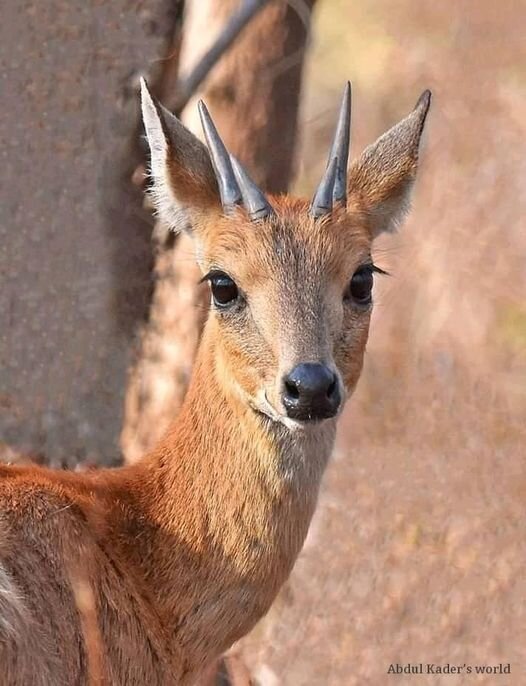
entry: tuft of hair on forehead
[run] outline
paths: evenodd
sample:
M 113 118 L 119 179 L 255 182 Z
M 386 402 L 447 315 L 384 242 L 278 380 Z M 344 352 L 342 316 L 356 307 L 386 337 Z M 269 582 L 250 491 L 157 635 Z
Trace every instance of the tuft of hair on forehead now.
M 202 225 L 199 231 L 202 261 L 203 267 L 223 269 L 235 276 L 244 275 L 245 282 L 252 283 L 273 274 L 286 274 L 281 270 L 286 269 L 289 277 L 293 278 L 300 273 L 315 274 L 329 270 L 338 269 L 337 265 L 350 262 L 358 255 L 361 260 L 370 254 L 372 239 L 366 222 L 360 214 L 350 214 L 341 208 L 324 217 L 315 218 L 310 211 L 310 204 L 307 200 L 285 196 L 270 196 L 275 211 L 273 216 L 255 225 L 248 220 L 246 214 L 241 208 L 233 214 Z

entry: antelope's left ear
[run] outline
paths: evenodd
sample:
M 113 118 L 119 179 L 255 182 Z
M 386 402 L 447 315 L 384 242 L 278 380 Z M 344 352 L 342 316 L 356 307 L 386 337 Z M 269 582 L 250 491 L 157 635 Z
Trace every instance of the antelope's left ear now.
M 366 148 L 362 155 L 350 166 L 348 181 L 348 207 L 355 207 L 369 216 L 373 238 L 384 231 L 393 231 L 401 221 L 409 208 L 412 187 L 416 176 L 418 161 L 419 145 L 431 99 L 431 91 L 425 91 L 420 97 L 414 110 L 405 118 L 379 138 L 375 143 Z

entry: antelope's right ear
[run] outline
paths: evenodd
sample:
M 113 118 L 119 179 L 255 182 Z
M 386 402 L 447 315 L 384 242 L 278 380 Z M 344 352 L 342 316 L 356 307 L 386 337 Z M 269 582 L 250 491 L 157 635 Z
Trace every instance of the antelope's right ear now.
M 151 96 L 144 79 L 141 79 L 141 104 L 143 121 L 151 154 L 151 167 L 150 172 L 152 180 L 150 191 L 154 205 L 161 219 L 174 231 L 189 230 L 194 216 L 212 210 L 220 211 L 221 205 L 218 186 L 208 151 L 205 145 L 187 129 L 183 125 L 178 119 Z

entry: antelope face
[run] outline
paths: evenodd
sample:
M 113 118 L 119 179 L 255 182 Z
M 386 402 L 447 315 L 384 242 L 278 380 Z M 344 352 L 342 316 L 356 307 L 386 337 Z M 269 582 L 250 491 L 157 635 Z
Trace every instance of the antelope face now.
M 311 216 L 306 202 L 272 198 L 273 216 L 255 224 L 248 224 L 244 211 L 206 229 L 202 235 L 202 263 L 211 292 L 214 326 L 218 331 L 218 358 L 226 383 L 234 383 L 238 390 L 255 409 L 289 426 L 308 421 L 317 421 L 333 417 L 339 412 L 347 395 L 355 386 L 361 369 L 372 305 L 373 265 L 370 254 L 371 240 L 365 228 L 351 222 L 346 212 L 340 212 L 338 217 L 316 219 Z
M 191 231 L 195 241 L 197 258 L 211 291 L 212 311 L 205 335 L 212 336 L 216 369 L 222 383 L 259 413 L 292 429 L 335 417 L 354 388 L 361 372 L 371 313 L 374 273 L 380 271 L 371 258 L 373 240 L 381 231 L 392 230 L 405 212 L 416 171 L 419 142 L 431 98 L 426 91 L 411 114 L 372 145 L 346 171 L 349 145 L 350 89 L 346 89 L 326 172 L 311 203 L 285 196 L 266 198 L 239 163 L 228 154 L 203 103 L 200 107 L 208 151 L 176 118 L 153 101 L 143 83 L 143 116 L 152 155 L 153 197 L 160 214 L 173 228 Z

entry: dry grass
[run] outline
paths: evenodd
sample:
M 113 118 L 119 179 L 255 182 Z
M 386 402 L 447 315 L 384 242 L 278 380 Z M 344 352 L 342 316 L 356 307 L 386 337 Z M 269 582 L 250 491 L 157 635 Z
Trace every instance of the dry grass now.
M 379 686 L 390 683 L 519 685 L 526 682 L 526 607 L 524 502 L 526 498 L 526 234 L 522 219 L 526 212 L 525 79 L 524 7 L 518 2 L 443 3 L 403 0 L 320 0 L 304 105 L 304 146 L 298 188 L 311 190 L 324 161 L 342 81 L 351 76 L 354 87 L 354 149 L 355 153 L 409 110 L 424 87 L 433 89 L 434 98 L 413 212 L 400 234 L 377 245 L 376 262 L 394 274 L 377 285 L 377 302 L 364 376 L 344 420 L 336 456 L 325 483 L 320 509 L 309 540 L 290 583 L 271 615 L 244 644 L 244 656 L 260 684 L 296 686 Z M 470 664 L 511 663 L 511 676 L 387 676 L 390 662 Z

